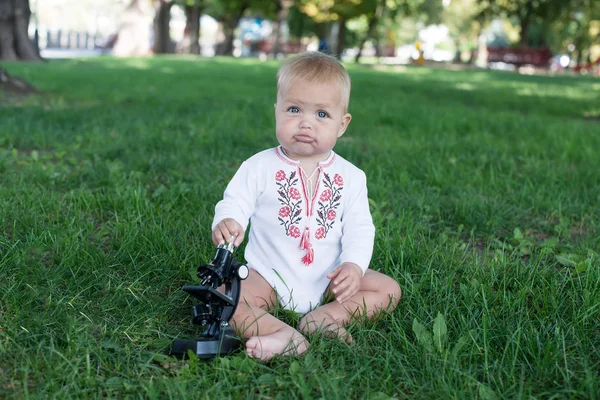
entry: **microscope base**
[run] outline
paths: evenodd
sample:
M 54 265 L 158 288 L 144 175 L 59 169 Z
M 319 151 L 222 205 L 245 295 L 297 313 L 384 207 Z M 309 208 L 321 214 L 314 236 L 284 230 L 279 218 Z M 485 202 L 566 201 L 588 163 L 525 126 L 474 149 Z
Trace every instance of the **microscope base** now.
M 171 354 L 180 357 L 187 356 L 189 350 L 195 353 L 198 358 L 203 359 L 207 359 L 216 357 L 226 355 L 234 351 L 240 347 L 242 343 L 240 339 L 236 336 L 232 328 L 228 326 L 222 329 L 221 329 L 219 334 L 212 337 L 203 338 L 199 340 L 193 340 L 177 339 L 172 343 Z

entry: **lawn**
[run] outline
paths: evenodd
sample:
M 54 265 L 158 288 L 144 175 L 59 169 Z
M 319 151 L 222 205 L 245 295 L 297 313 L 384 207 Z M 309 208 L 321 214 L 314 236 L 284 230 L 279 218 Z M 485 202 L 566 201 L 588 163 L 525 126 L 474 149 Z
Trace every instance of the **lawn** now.
M 310 399 L 393 398 L 600 398 L 600 80 L 592 78 L 522 76 L 488 71 L 448 71 L 415 67 L 379 69 L 351 65 L 353 122 L 335 149 L 366 172 L 372 213 L 378 233 L 371 267 L 396 278 L 403 289 L 403 299 L 393 313 L 352 325 L 353 346 L 320 336 L 311 337 L 311 350 L 300 359 L 278 358 L 264 365 L 240 353 L 210 361 L 178 361 L 167 356 L 173 338 L 193 338 L 199 330 L 190 323 L 192 301 L 179 287 L 197 282 L 194 269 L 215 255 L 209 232 L 214 206 L 240 162 L 256 152 L 275 145 L 273 109 L 277 63 L 252 60 L 167 58 L 120 60 L 104 58 L 39 64 L 2 64 L 12 74 L 26 78 L 44 93 L 30 98 L 0 96 L 0 398 L 295 398 Z

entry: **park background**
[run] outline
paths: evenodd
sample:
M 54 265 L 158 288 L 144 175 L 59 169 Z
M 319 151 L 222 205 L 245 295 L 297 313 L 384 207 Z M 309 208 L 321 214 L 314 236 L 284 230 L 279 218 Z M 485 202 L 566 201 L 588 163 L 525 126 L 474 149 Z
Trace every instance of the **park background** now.
M 598 1 L 589 0 L 269 0 L 77 0 L 9 0 L 1 17 L 5 28 L 1 33 L 0 59 L 39 59 L 39 54 L 47 58 L 108 54 L 119 56 L 141 56 L 170 53 L 271 58 L 306 50 L 323 50 L 350 60 L 382 64 L 405 64 L 415 60 L 507 69 L 530 67 L 555 71 L 570 70 L 584 74 L 598 73 L 600 22 Z
M 420 1 L 315 1 L 95 2 L 10 0 L 0 3 L 0 393 L 2 398 L 522 398 L 600 398 L 600 208 L 600 127 L 600 83 L 597 77 L 598 1 Z M 372 267 L 397 279 L 404 292 L 398 309 L 373 321 L 358 321 L 349 328 L 355 343 L 351 346 L 325 337 L 311 337 L 311 350 L 301 358 L 278 358 L 265 365 L 238 353 L 210 361 L 173 359 L 167 351 L 174 338 L 192 338 L 200 332 L 190 323 L 192 300 L 179 288 L 196 281 L 195 268 L 215 256 L 209 230 L 214 207 L 239 164 L 250 155 L 275 145 L 273 108 L 276 71 L 283 57 L 302 50 L 327 50 L 342 58 L 353 80 L 352 123 L 335 150 L 367 172 L 371 210 L 377 231 Z M 278 315 L 294 325 L 298 316 L 277 309 Z M 490 48 L 501 49 L 502 59 L 490 59 Z

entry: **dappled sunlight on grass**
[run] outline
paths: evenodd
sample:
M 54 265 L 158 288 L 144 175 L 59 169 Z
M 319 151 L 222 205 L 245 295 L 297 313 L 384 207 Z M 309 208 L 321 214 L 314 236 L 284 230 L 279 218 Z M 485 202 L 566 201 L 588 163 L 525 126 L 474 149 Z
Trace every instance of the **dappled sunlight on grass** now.
M 462 83 L 457 83 L 456 86 L 457 89 L 467 91 L 471 91 L 476 90 L 477 87 L 470 83 L 464 82 Z
M 150 69 L 153 65 L 152 58 L 137 58 L 133 59 L 124 59 L 119 63 L 108 63 L 108 68 L 123 68 L 123 67 L 139 69 L 146 70 Z
M 597 107 L 592 110 L 593 111 L 585 112 L 584 115 L 587 118 L 597 119 L 600 119 L 600 107 Z
M 407 71 L 408 67 L 403 65 L 394 66 L 376 65 L 372 67 L 375 70 L 380 71 L 384 73 L 402 73 Z
M 385 65 L 377 64 L 369 65 L 350 63 L 344 63 L 344 65 L 348 71 L 377 71 L 378 73 L 395 74 L 399 74 L 408 73 L 408 75 L 416 77 L 425 76 L 430 74 L 434 71 L 429 68 L 424 68 L 415 66 L 407 65 L 400 65 L 396 66 L 392 65 Z
M 161 67 L 157 69 L 159 71 L 166 74 L 174 74 L 178 73 L 177 69 L 172 67 Z
M 476 70 L 458 71 L 447 71 L 435 68 L 412 66 L 381 66 L 373 67 L 349 64 L 348 68 L 353 79 L 353 87 L 360 91 L 361 85 L 370 86 L 373 94 L 391 91 L 418 98 L 425 97 L 454 102 L 458 105 L 476 106 L 482 110 L 504 109 L 518 111 L 514 97 L 530 98 L 530 102 L 542 99 L 543 107 L 528 105 L 529 112 L 546 113 L 551 116 L 582 116 L 598 98 L 597 91 L 590 89 L 590 79 L 560 78 L 524 76 L 502 72 Z M 209 93 L 213 91 L 211 82 L 220 78 L 226 86 L 240 86 L 241 91 L 257 86 L 269 87 L 273 82 L 278 61 L 272 60 L 262 62 L 256 59 L 235 59 L 224 57 L 209 58 L 185 57 L 171 55 L 152 58 L 119 60 L 106 57 L 97 59 L 55 61 L 45 66 L 27 65 L 22 70 L 26 79 L 40 69 L 48 72 L 47 76 L 51 78 L 38 84 L 39 88 L 53 90 L 59 84 L 56 79 L 64 69 L 72 72 L 70 79 L 75 82 L 66 97 L 85 97 L 92 89 L 99 97 L 121 99 L 128 98 L 128 94 L 119 93 L 123 87 L 127 87 L 127 81 L 135 78 L 139 83 L 142 77 L 147 81 L 129 89 L 132 93 L 143 94 L 150 103 L 164 96 L 175 99 L 177 95 L 181 95 L 182 100 L 188 97 L 185 87 Z M 105 81 L 100 88 L 92 82 L 87 82 L 81 66 L 98 73 L 97 82 Z M 378 88 L 377 75 L 399 77 Z M 238 77 L 234 71 L 242 64 L 247 74 L 255 74 L 249 79 Z M 170 79 L 161 80 L 150 77 L 159 72 Z M 112 70 L 113 74 L 101 74 L 101 70 Z M 562 105 L 560 99 L 574 100 Z
M 524 87 L 519 89 L 518 89 L 514 92 L 517 94 L 521 96 L 539 96 L 538 89 L 539 88 L 533 87 Z
M 561 90 L 557 90 L 552 91 L 548 90 L 541 84 L 539 85 L 514 85 L 515 90 L 515 94 L 522 96 L 527 96 L 544 97 L 550 94 L 560 95 L 564 100 L 571 99 L 584 100 L 589 99 L 589 94 L 586 94 L 585 91 L 573 89 Z

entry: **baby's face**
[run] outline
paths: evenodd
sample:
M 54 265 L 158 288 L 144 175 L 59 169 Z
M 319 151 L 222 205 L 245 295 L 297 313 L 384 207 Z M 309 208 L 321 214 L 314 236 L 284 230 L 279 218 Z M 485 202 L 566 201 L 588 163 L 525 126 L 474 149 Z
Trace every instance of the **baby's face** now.
M 342 91 L 339 84 L 311 82 L 304 80 L 293 81 L 288 89 L 278 94 L 275 106 L 276 126 L 276 135 L 279 142 L 290 157 L 296 160 L 308 162 L 322 161 L 328 157 L 337 140 L 345 131 L 351 119 L 350 114 L 346 113 L 342 98 Z

